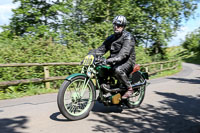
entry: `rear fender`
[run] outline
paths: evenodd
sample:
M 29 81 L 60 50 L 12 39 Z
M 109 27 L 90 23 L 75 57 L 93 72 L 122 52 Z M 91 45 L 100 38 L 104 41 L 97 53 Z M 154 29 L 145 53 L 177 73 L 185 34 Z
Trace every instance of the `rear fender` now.
M 148 80 L 149 78 L 149 76 L 147 72 L 144 72 L 138 71 L 142 76 L 143 78 Z
M 136 64 L 135 64 L 132 72 L 130 73 L 133 74 L 136 72 L 139 72 L 142 76 L 144 79 L 149 79 L 149 76 L 147 72 L 141 72 L 140 69 L 140 65 Z

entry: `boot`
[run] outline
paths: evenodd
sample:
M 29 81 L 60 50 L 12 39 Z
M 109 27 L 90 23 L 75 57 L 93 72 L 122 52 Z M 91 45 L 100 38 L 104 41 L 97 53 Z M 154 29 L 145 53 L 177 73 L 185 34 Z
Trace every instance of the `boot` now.
M 122 99 L 126 99 L 130 97 L 133 93 L 134 92 L 132 87 L 129 87 L 128 89 L 122 97 Z

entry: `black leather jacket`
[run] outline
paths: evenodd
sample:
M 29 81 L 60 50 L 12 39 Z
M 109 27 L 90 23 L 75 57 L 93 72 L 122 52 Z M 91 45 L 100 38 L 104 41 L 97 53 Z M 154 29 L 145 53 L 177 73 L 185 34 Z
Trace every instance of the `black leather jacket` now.
M 134 39 L 130 33 L 126 31 L 123 31 L 122 34 L 117 36 L 118 35 L 113 34 L 107 38 L 104 42 L 95 52 L 99 54 L 103 55 L 108 51 L 110 51 L 110 57 L 108 58 L 112 58 L 114 63 L 119 64 L 121 64 L 126 63 L 135 65 L 135 51 L 134 47 L 135 43 Z

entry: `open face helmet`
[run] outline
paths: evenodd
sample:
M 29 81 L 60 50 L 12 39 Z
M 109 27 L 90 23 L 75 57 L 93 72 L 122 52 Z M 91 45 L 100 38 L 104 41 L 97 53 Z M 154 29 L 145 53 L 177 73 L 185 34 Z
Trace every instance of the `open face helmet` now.
M 113 22 L 113 26 L 114 25 L 124 26 L 125 27 L 127 23 L 127 21 L 125 17 L 120 15 L 121 16 L 116 16 L 113 20 L 112 24 Z

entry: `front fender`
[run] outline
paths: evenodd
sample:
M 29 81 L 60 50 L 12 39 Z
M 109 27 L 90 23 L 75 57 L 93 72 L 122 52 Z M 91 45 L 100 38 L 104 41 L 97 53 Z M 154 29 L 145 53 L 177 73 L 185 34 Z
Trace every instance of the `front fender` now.
M 77 76 L 82 76 L 87 77 L 87 75 L 85 74 L 79 73 L 75 73 L 71 75 L 70 74 L 67 78 L 66 76 L 66 80 L 70 80 L 69 81 L 73 78 Z
M 75 73 L 71 75 L 68 76 L 68 78 L 67 76 L 65 80 L 68 80 L 70 83 L 71 81 L 74 77 L 80 76 L 83 76 L 87 78 L 89 77 L 87 75 L 86 74 L 80 73 Z M 96 97 L 96 87 L 91 79 L 89 78 L 90 82 L 91 81 L 93 88 L 94 86 L 95 94 L 95 99 Z

